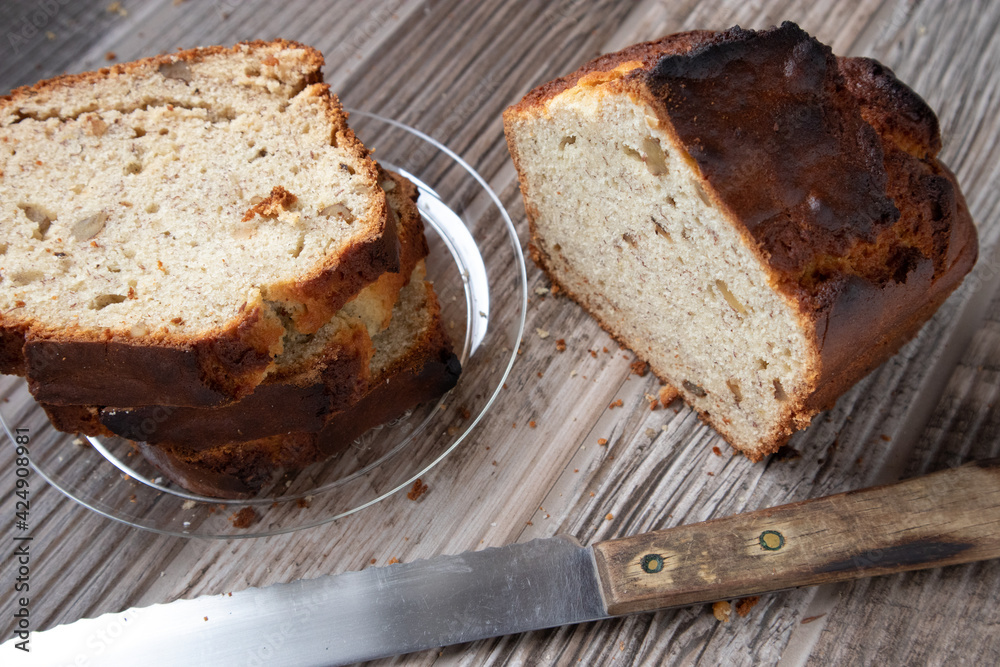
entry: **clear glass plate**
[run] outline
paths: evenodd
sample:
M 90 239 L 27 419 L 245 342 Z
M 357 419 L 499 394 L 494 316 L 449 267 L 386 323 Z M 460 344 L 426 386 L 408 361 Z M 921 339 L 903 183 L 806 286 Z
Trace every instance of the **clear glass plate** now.
M 408 177 L 420 188 L 418 206 L 425 220 L 430 253 L 426 264 L 440 301 L 445 322 L 464 369 L 456 387 L 438 402 L 419 406 L 404 417 L 365 434 L 346 451 L 277 482 L 272 489 L 251 500 L 224 500 L 194 495 L 171 483 L 120 438 L 83 438 L 56 431 L 30 395 L 24 379 L 0 375 L 0 420 L 12 445 L 14 429 L 27 429 L 32 467 L 41 477 L 81 504 L 112 519 L 155 532 L 184 536 L 236 538 L 277 534 L 326 523 L 369 506 L 408 487 L 468 438 L 493 402 L 510 372 L 523 331 L 527 297 L 523 254 L 511 220 L 489 185 L 453 151 L 413 128 L 366 112 L 352 111 L 350 123 L 361 140 L 372 149 L 382 165 Z M 234 513 L 252 506 L 255 517 L 247 528 L 234 527 Z

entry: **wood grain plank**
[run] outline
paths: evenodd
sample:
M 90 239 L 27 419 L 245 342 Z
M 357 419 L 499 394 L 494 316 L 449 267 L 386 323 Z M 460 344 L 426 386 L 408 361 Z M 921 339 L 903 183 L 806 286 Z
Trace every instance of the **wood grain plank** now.
M 591 542 L 865 486 L 888 474 L 910 474 L 992 452 L 999 417 L 995 414 L 996 322 L 968 309 L 975 287 L 993 290 L 1000 275 L 996 252 L 1000 225 L 1000 128 L 997 116 L 1000 56 L 997 3 L 867 1 L 855 3 L 692 1 L 680 2 L 482 2 L 269 3 L 263 0 L 202 2 L 126 1 L 127 17 L 107 12 L 107 2 L 73 3 L 58 14 L 55 41 L 40 33 L 0 61 L 0 85 L 6 88 L 53 74 L 101 67 L 109 50 L 121 60 L 189 46 L 279 35 L 316 44 L 327 55 L 327 76 L 350 105 L 400 119 L 434 135 L 469 159 L 498 192 L 526 242 L 524 212 L 499 125 L 499 112 L 534 85 L 569 71 L 597 53 L 684 28 L 762 27 L 790 18 L 845 53 L 876 56 L 892 67 L 939 111 L 945 138 L 944 158 L 959 174 L 983 240 L 984 258 L 972 279 L 910 345 L 845 396 L 791 444 L 802 456 L 749 464 L 684 407 L 649 412 L 645 396 L 659 389 L 655 378 L 631 375 L 627 356 L 577 307 L 564 299 L 533 294 L 522 352 L 499 403 L 468 442 L 425 478 L 431 490 L 416 503 L 399 495 L 329 526 L 249 541 L 206 541 L 161 537 L 122 526 L 81 508 L 51 488 L 39 492 L 37 628 L 140 604 L 213 593 L 384 564 L 392 557 L 409 560 L 565 532 Z M 894 664 L 955 659 L 1000 661 L 1000 645 L 972 640 L 1000 623 L 995 606 L 997 574 L 990 566 L 951 567 L 929 575 L 904 575 L 837 587 L 830 613 L 818 622 L 802 625 L 816 591 L 795 591 L 763 598 L 747 618 L 720 625 L 706 608 L 690 608 L 493 640 L 391 660 L 383 664 L 775 664 L 801 629 L 820 628 L 810 653 L 815 664 L 879 660 Z M 936 409 L 912 416 L 915 397 L 942 392 L 925 367 L 971 339 L 972 358 L 962 360 Z M 0 3 L 0 25 L 16 25 L 34 3 Z M 0 489 L 9 488 L 11 451 L 0 447 Z M 912 438 L 905 434 L 907 419 L 930 419 Z M 548 287 L 540 271 L 529 266 L 529 287 Z M 10 608 L 11 591 L 0 590 L 0 611 Z M 565 353 L 554 350 L 559 337 L 567 341 Z

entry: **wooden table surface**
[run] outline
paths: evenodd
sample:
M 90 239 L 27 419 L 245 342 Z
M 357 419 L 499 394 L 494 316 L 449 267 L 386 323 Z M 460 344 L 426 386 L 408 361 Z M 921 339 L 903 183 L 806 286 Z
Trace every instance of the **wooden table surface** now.
M 401 494 L 328 525 L 272 537 L 241 540 L 205 540 L 163 536 L 126 526 L 88 511 L 49 486 L 33 490 L 32 626 L 37 629 L 126 608 L 359 569 L 391 559 L 410 560 L 567 533 L 587 543 L 835 493 L 1000 455 L 1000 258 L 1000 145 L 1000 3 L 870 0 L 856 3 L 789 0 L 695 0 L 624 2 L 431 1 L 313 2 L 126 0 L 122 2 L 7 1 L 0 4 L 0 89 L 106 65 L 109 51 L 119 62 L 184 47 L 279 37 L 310 43 L 325 53 L 327 78 L 346 105 L 398 119 L 447 144 L 475 167 L 498 193 L 526 246 L 526 218 L 501 129 L 500 111 L 537 84 L 568 72 L 597 54 L 687 28 L 766 27 L 790 18 L 841 54 L 876 56 L 938 110 L 944 140 L 943 159 L 957 174 L 979 229 L 982 251 L 974 273 L 912 342 L 794 437 L 786 454 L 754 464 L 737 455 L 687 408 L 649 411 L 643 394 L 656 392 L 656 378 L 630 374 L 630 358 L 572 301 L 537 297 L 533 289 L 548 286 L 538 268 L 528 265 L 529 302 L 523 347 L 499 401 L 464 445 L 423 478 L 430 490 L 416 503 Z M 1000 664 L 1000 562 L 993 561 L 764 596 L 746 615 L 721 624 L 706 605 L 483 641 L 395 658 L 385 664 L 810 664 Z M 0 640 L 12 636 L 13 561 L 5 555 L 0 572 Z M 13 515 L 13 447 L 0 448 L 0 504 Z M 8 554 L 13 522 L 4 522 L 4 553 Z M 566 352 L 555 352 L 554 339 L 566 339 Z

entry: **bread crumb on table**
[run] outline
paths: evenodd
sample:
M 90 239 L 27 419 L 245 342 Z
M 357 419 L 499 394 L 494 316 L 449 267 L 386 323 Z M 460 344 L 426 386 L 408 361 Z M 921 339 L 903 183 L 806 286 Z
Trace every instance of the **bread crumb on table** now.
M 801 453 L 797 450 L 787 445 L 783 445 L 774 453 L 773 458 L 776 461 L 780 462 L 789 461 L 801 458 Z
M 728 623 L 730 620 L 732 609 L 730 602 L 726 601 L 719 601 L 714 603 L 712 608 L 713 614 L 717 620 L 724 623 Z
M 245 507 L 229 517 L 234 528 L 248 528 L 254 523 L 255 523 L 258 517 L 255 511 L 252 507 Z
M 412 501 L 418 500 L 422 495 L 428 491 L 429 487 L 427 484 L 423 483 L 421 479 L 417 478 L 414 482 L 413 486 L 407 494 L 407 498 Z
M 748 615 L 752 608 L 759 602 L 760 598 L 759 596 L 752 596 L 740 599 L 736 605 L 736 612 L 741 617 Z
M 658 394 L 659 403 L 665 407 L 677 398 L 679 395 L 678 391 L 673 387 L 669 385 L 665 385 L 659 389 Z

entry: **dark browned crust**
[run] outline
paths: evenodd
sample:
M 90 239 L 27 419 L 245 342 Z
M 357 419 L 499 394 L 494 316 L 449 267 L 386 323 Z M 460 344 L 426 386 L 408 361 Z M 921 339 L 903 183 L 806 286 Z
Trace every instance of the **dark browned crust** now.
M 161 442 L 197 442 L 205 446 L 215 443 L 258 438 L 294 430 L 316 431 L 322 429 L 329 414 L 346 409 L 368 390 L 369 362 L 373 349 L 365 327 L 359 325 L 344 331 L 344 335 L 332 340 L 320 358 L 315 360 L 311 381 L 306 383 L 264 381 L 250 394 L 238 402 L 217 408 L 174 407 L 166 405 L 126 408 L 94 408 L 84 413 L 106 432 L 132 440 L 141 440 L 153 444 Z M 74 423 L 70 417 L 80 407 L 43 405 L 50 417 L 59 414 L 59 421 L 52 421 L 58 430 L 96 434 L 86 423 Z
M 284 440 L 283 447 L 279 450 L 256 448 L 240 443 L 229 446 L 221 446 L 208 455 L 193 455 L 182 449 L 163 446 L 155 446 L 140 442 L 133 442 L 133 448 L 165 476 L 184 489 L 203 496 L 228 499 L 250 499 L 281 474 L 283 463 L 316 460 L 316 450 L 309 438 L 300 438 L 291 435 Z
M 874 129 L 865 122 L 853 97 L 843 94 L 843 80 L 832 52 L 793 24 L 787 22 L 779 28 L 758 32 L 732 28 L 687 53 L 662 57 L 651 71 L 636 72 L 631 76 L 646 99 L 692 157 L 718 202 L 739 224 L 782 282 L 801 283 L 812 279 L 807 270 L 819 256 L 848 257 L 856 247 L 869 245 L 898 220 L 899 213 L 886 192 L 886 177 L 880 140 Z
M 620 51 L 602 55 L 585 64 L 571 74 L 540 85 L 528 92 L 522 100 L 509 109 L 518 112 L 523 112 L 533 107 L 537 108 L 553 97 L 574 86 L 587 75 L 599 74 L 611 71 L 627 63 L 633 63 L 645 70 L 652 69 L 662 56 L 685 53 L 713 38 L 717 34 L 711 31 L 699 30 L 673 34 L 657 40 L 632 45 Z
M 164 328 L 149 335 L 133 338 L 130 322 L 118 329 L 99 331 L 69 328 L 52 330 L 18 316 L 15 310 L 0 314 L 0 372 L 25 375 L 35 399 L 52 405 L 97 404 L 108 406 L 132 406 L 159 405 L 213 407 L 229 404 L 249 394 L 263 379 L 281 345 L 285 329 L 278 314 L 262 305 L 249 307 L 226 326 L 199 336 L 184 335 Z M 378 183 L 377 166 L 346 123 L 346 112 L 325 83 L 319 93 L 324 102 L 333 145 L 344 146 L 358 163 L 353 167 L 371 181 L 376 202 L 371 210 L 354 223 L 366 232 L 294 282 L 273 286 L 266 298 L 285 306 L 298 331 L 312 334 L 357 293 L 384 272 L 399 269 L 399 247 L 394 226 L 387 224 L 387 205 Z M 119 76 L 180 61 L 196 62 L 212 55 L 242 53 L 239 46 L 192 49 L 116 65 L 93 72 L 61 76 L 15 90 L 0 99 L 1 108 L 65 86 L 87 86 L 111 76 Z M 306 77 L 306 86 L 322 81 L 323 57 L 318 51 L 289 40 L 243 42 L 253 50 L 275 47 L 303 49 L 312 73 Z
M 103 405 L 184 405 L 215 406 L 227 404 L 250 393 L 261 380 L 271 363 L 275 346 L 279 343 L 285 330 L 277 316 L 254 307 L 226 328 L 202 339 L 189 338 L 179 343 L 172 340 L 154 339 L 157 344 L 142 344 L 129 337 L 107 332 L 72 330 L 28 332 L 22 351 L 30 391 L 39 402 L 57 405 L 93 404 L 98 397 Z
M 315 433 L 292 433 L 246 442 L 226 443 L 209 448 L 169 443 L 154 445 L 136 443 L 137 450 L 166 476 L 184 488 L 202 495 L 224 498 L 242 499 L 254 496 L 283 473 L 296 471 L 340 453 L 368 429 L 400 416 L 415 405 L 437 398 L 456 385 L 461 369 L 440 319 L 439 308 L 435 298 L 432 303 L 434 323 L 407 353 L 373 380 L 372 389 L 352 408 L 333 417 L 322 431 Z M 427 283 L 429 296 L 433 299 L 433 292 Z
M 23 98 L 30 98 L 42 93 L 64 87 L 93 84 L 110 76 L 128 75 L 143 69 L 156 69 L 160 66 L 180 61 L 189 62 L 198 62 L 210 56 L 242 53 L 240 45 L 248 46 L 251 50 L 276 46 L 282 49 L 301 49 L 305 51 L 308 64 L 314 69 L 314 74 L 306 80 L 306 85 L 322 81 L 323 56 L 320 52 L 298 42 L 280 39 L 270 41 L 254 40 L 242 42 L 232 47 L 213 46 L 195 48 L 146 58 L 102 68 L 98 70 L 69 75 L 61 75 L 27 86 L 16 88 L 6 95 L 0 96 L 0 107 Z
M 18 375 L 23 376 L 25 372 L 25 360 L 23 351 L 27 326 L 20 323 L 6 324 L 2 313 L 0 313 L 0 374 Z
M 845 83 L 854 97 L 862 102 L 861 114 L 866 121 L 875 128 L 879 135 L 919 158 L 935 157 L 941 148 L 940 130 L 937 117 L 923 99 L 907 86 L 901 85 L 892 70 L 873 59 L 864 58 L 843 57 L 838 59 L 839 68 L 845 79 Z M 895 113 L 884 113 L 891 108 Z
M 737 29 L 719 33 L 682 33 L 599 58 L 570 76 L 534 90 L 504 114 L 511 155 L 520 173 L 520 159 L 511 126 L 519 117 L 537 115 L 551 97 L 577 83 L 604 82 L 651 104 L 665 127 L 688 150 L 707 195 L 723 208 L 771 273 L 778 288 L 797 309 L 815 348 L 808 386 L 788 403 L 786 421 L 776 432 L 761 434 L 759 446 L 745 453 L 755 461 L 779 448 L 791 435 L 910 339 L 971 270 L 978 253 L 977 233 L 955 178 L 935 157 L 941 145 L 937 119 L 923 100 L 880 64 L 869 59 L 840 58 L 790 23 L 762 33 Z M 537 213 L 522 179 L 531 238 L 531 256 L 555 284 L 587 309 L 587 303 L 560 281 L 535 224 Z M 832 193 L 823 179 L 837 180 L 824 170 L 830 156 L 813 166 L 811 149 L 824 141 L 833 155 L 833 176 L 860 187 Z M 802 205 L 808 192 L 825 192 L 822 203 L 843 213 L 834 219 L 821 217 Z M 699 416 L 725 436 L 727 426 L 703 411 Z M 798 68 L 790 97 L 784 68 Z M 599 322 L 613 337 L 628 346 L 606 322 Z M 676 387 L 689 404 L 695 400 L 683 387 Z M 807 188 L 795 179 L 806 171 Z M 750 146 L 741 145 L 745 135 L 754 138 Z
M 363 325 L 358 324 L 328 342 L 321 353 L 292 366 L 279 366 L 254 391 L 238 402 L 215 408 L 181 407 L 167 403 L 138 407 L 89 407 L 43 405 L 59 430 L 98 436 L 92 424 L 98 424 L 102 430 L 128 439 L 145 441 L 150 444 L 165 442 L 198 443 L 197 447 L 209 447 L 228 442 L 257 439 L 296 431 L 315 432 L 323 428 L 330 416 L 355 404 L 369 389 L 369 361 L 373 352 L 372 343 Z M 423 223 L 416 205 L 417 191 L 414 185 L 398 174 L 386 172 L 383 176 L 396 184 L 388 196 L 393 210 L 399 212 L 396 224 L 401 240 L 401 272 L 384 274 L 373 287 L 391 308 L 416 266 L 428 253 Z M 86 415 L 86 422 L 73 422 L 73 415 Z
M 43 406 L 53 426 L 58 430 L 69 432 L 75 432 L 83 435 L 110 437 L 114 435 L 100 424 L 97 410 L 88 406 L 56 406 L 52 409 L 48 406 Z

